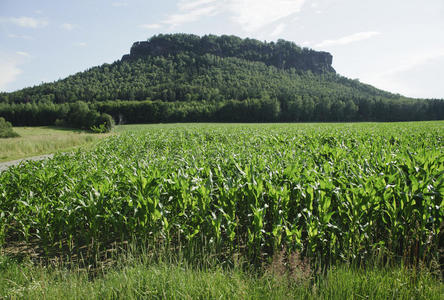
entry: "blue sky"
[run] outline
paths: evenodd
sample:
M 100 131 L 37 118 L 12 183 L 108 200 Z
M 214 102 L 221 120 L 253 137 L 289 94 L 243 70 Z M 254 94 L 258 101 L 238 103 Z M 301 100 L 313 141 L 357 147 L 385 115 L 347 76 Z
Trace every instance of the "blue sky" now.
M 301 46 L 330 52 L 333 56 L 333 66 L 341 75 L 361 81 L 389 91 L 413 97 L 432 98 L 444 98 L 444 0 L 194 0 L 166 0 L 162 1 L 142 0 L 58 0 L 0 0 L 0 91 L 12 91 L 44 82 L 54 81 L 103 63 L 112 63 L 128 52 L 133 42 L 146 39 L 156 34 L 161 33 L 227 34 L 272 41 L 281 38 L 292 41 Z

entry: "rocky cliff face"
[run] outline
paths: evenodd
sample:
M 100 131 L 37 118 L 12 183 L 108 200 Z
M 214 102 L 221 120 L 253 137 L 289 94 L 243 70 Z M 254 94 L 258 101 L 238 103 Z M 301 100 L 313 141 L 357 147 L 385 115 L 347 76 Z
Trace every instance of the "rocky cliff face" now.
M 305 63 L 305 68 L 308 69 L 314 70 L 316 73 L 317 71 L 324 72 L 335 72 L 335 71 L 332 66 L 332 64 L 333 58 L 331 54 L 327 52 L 323 52 L 311 51 L 311 52 L 303 56 L 302 61 L 306 62 Z
M 130 54 L 122 56 L 122 60 L 130 60 L 148 56 L 163 56 L 174 55 L 183 52 L 199 55 L 210 54 L 222 57 L 235 57 L 252 61 L 260 61 L 276 67 L 286 69 L 293 68 L 305 71 L 309 70 L 315 73 L 335 72 L 332 66 L 332 55 L 327 52 L 320 52 L 305 48 L 303 49 L 291 42 L 280 40 L 276 43 L 272 42 L 268 43 L 252 39 L 243 39 L 233 36 L 216 36 L 210 35 L 199 37 L 194 35 L 180 34 L 162 35 L 155 36 L 147 41 L 135 42 L 131 48 Z

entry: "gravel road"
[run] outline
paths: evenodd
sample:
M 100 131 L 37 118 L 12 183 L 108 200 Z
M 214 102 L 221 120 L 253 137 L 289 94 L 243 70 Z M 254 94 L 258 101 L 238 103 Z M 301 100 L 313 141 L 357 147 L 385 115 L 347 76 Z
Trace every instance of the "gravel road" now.
M 32 160 L 36 161 L 41 160 L 48 158 L 50 158 L 54 155 L 52 154 L 46 154 L 48 155 L 43 155 L 31 157 L 26 158 L 12 161 L 4 162 L 0 163 L 0 172 L 1 172 L 7 169 L 11 166 L 17 165 L 23 161 Z

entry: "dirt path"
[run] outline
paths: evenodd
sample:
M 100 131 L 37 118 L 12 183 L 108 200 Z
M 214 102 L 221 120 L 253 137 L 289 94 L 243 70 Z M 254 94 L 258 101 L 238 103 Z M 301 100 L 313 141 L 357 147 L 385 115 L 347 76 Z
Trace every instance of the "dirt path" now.
M 48 155 L 43 155 L 25 158 L 23 159 L 16 160 L 5 162 L 0 163 L 0 172 L 1 172 L 7 169 L 11 166 L 17 165 L 23 161 L 31 160 L 35 161 L 42 160 L 48 158 L 50 158 L 54 155 L 52 154 L 46 154 Z

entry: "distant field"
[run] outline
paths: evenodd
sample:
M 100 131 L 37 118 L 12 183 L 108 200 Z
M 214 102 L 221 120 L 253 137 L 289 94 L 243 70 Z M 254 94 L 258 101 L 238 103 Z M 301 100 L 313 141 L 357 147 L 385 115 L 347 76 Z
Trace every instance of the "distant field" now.
M 21 136 L 16 138 L 0 139 L 0 162 L 23 158 L 62 151 L 66 151 L 82 145 L 90 144 L 105 136 L 96 134 L 88 133 L 78 130 L 58 128 L 59 127 L 14 127 L 14 131 L 18 133 Z
M 397 128 L 404 130 L 408 128 L 417 129 L 435 128 L 444 130 L 444 121 L 424 121 L 420 122 L 399 122 L 395 123 L 385 122 L 368 122 L 330 123 L 172 123 L 150 124 L 138 124 L 118 125 L 112 130 L 116 133 L 133 132 L 137 132 L 164 129 L 180 129 L 178 128 L 200 130 L 205 129 L 220 129 L 251 128 L 260 130 L 261 128 L 283 130 L 287 129 L 296 130 L 314 130 L 318 131 L 328 129 L 346 130 L 349 129 L 357 130 L 361 129 L 365 130 L 369 130 L 373 128 L 378 131 L 382 131 L 386 129 L 391 132 Z
M 255 123 L 172 123 L 170 124 L 142 124 L 120 125 L 114 127 L 112 134 L 96 134 L 90 133 L 80 130 L 50 126 L 30 127 L 14 127 L 14 131 L 18 133 L 21 137 L 4 139 L 0 139 L 0 162 L 10 161 L 12 160 L 53 153 L 60 151 L 67 151 L 72 150 L 81 145 L 89 145 L 107 136 L 129 132 L 135 133 L 145 131 L 162 129 L 181 128 L 195 129 L 212 128 L 233 128 L 237 127 L 252 128 L 259 126 L 266 128 L 278 128 L 284 126 L 296 126 L 300 129 L 321 128 L 345 128 L 351 126 L 355 128 L 372 126 L 377 123 L 297 123 L 299 124 L 277 123 L 263 124 Z M 420 122 L 425 126 L 429 126 L 426 124 L 435 124 L 432 122 Z

